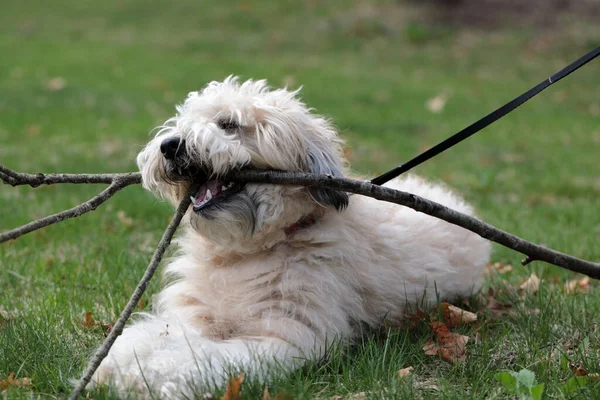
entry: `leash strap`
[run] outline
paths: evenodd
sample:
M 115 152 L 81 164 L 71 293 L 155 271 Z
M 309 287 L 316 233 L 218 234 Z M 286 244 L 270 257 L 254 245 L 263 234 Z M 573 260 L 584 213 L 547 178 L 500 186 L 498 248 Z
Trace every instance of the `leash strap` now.
M 551 85 L 575 71 L 600 55 L 600 45 L 550 77 L 506 104 L 499 108 L 457 133 L 405 163 L 371 180 L 371 184 L 381 185 L 398 176 L 408 171 L 418 165 L 434 157 L 473 135 L 509 113 Z

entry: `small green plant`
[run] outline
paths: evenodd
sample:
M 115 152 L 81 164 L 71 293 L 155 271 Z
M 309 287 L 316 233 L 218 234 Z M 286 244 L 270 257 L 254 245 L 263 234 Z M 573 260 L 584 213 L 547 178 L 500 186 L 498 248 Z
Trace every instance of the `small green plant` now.
M 560 386 L 561 391 L 566 395 L 574 392 L 584 387 L 588 384 L 588 376 L 571 376 L 564 384 Z M 561 371 L 571 373 L 570 363 L 568 357 L 565 355 L 563 355 L 560 361 Z M 584 348 L 589 345 L 589 338 L 585 337 L 580 347 Z
M 494 378 L 501 383 L 509 393 L 517 395 L 522 399 L 526 399 L 541 400 L 544 389 L 544 383 L 537 384 L 534 372 L 527 369 L 523 369 L 519 372 L 511 371 L 506 371 L 495 374 Z

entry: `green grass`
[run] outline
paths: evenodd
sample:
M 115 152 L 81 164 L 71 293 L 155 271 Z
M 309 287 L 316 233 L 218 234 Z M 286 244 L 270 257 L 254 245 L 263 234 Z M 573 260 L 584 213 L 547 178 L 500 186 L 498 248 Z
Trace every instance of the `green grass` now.
M 477 119 L 548 76 L 589 49 L 599 32 L 594 26 L 561 27 L 560 34 L 520 31 L 482 32 L 460 31 L 421 24 L 415 14 L 392 1 L 331 2 L 137 1 L 7 1 L 0 12 L 0 164 L 26 172 L 121 172 L 135 170 L 135 156 L 147 140 L 149 131 L 174 113 L 174 104 L 209 81 L 232 74 L 267 79 L 274 85 L 302 86 L 305 102 L 333 119 L 347 141 L 353 169 L 370 177 L 387 170 Z M 69 379 L 80 375 L 91 352 L 104 338 L 103 330 L 83 327 L 84 314 L 90 310 L 98 321 L 114 322 L 142 273 L 173 210 L 136 187 L 125 189 L 95 212 L 42 230 L 0 246 L 0 381 L 11 372 L 33 378 L 31 387 L 10 391 L 8 398 L 36 396 L 61 399 L 69 390 Z M 469 362 L 452 366 L 423 354 L 421 349 L 431 335 L 426 325 L 393 331 L 388 335 L 366 334 L 363 342 L 274 382 L 270 391 L 304 399 L 366 392 L 369 398 L 502 398 L 507 396 L 493 376 L 499 371 L 529 368 L 545 386 L 546 397 L 564 397 L 559 387 L 570 374 L 559 367 L 562 353 L 591 372 L 600 372 L 599 314 L 600 296 L 595 284 L 587 294 L 567 295 L 562 288 L 575 275 L 541 263 L 518 268 L 521 255 L 496 246 L 493 260 L 515 264 L 514 271 L 488 281 L 493 288 L 517 284 L 533 271 L 544 279 L 540 294 L 509 298 L 518 312 L 498 319 L 480 314 L 482 322 L 477 341 L 475 326 L 458 329 L 471 337 Z M 600 114 L 598 64 L 594 62 L 475 137 L 417 169 L 420 174 L 449 183 L 477 207 L 483 220 L 528 239 L 586 259 L 600 260 L 600 162 Z M 31 188 L 0 186 L 0 230 L 5 230 L 74 205 L 94 195 L 101 187 L 85 185 Z M 442 92 L 450 97 L 441 114 L 430 113 L 424 103 Z M 600 385 L 591 383 L 575 394 L 592 398 L 600 396 Z M 409 365 L 416 367 L 412 378 L 399 381 L 395 371 Z M 245 398 L 258 398 L 263 388 L 251 383 L 244 387 Z M 48 79 L 62 77 L 67 85 L 61 90 L 48 90 Z M 144 310 L 161 284 L 157 278 L 143 298 Z M 133 219 L 131 225 L 120 222 L 119 211 Z M 94 392 L 91 397 L 107 397 L 106 392 Z M 541 310 L 536 316 L 527 312 L 532 308 Z

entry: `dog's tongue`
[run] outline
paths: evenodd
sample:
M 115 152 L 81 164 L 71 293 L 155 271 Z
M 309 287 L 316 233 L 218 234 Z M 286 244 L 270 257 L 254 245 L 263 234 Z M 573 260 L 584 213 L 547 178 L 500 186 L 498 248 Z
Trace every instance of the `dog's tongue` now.
M 219 193 L 222 186 L 222 182 L 215 180 L 211 181 L 207 181 L 204 185 L 202 185 L 199 189 L 194 199 L 194 204 L 199 204 L 207 199 L 208 191 L 212 192 L 209 196 L 211 198 Z

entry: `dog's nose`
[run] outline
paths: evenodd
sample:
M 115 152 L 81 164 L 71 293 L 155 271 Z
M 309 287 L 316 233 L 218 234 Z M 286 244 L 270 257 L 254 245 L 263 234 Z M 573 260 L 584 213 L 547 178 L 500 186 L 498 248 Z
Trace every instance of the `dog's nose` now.
M 186 142 L 181 140 L 177 137 L 171 137 L 162 141 L 161 146 L 160 144 L 160 149 L 164 157 L 169 160 L 173 160 L 182 150 Z

